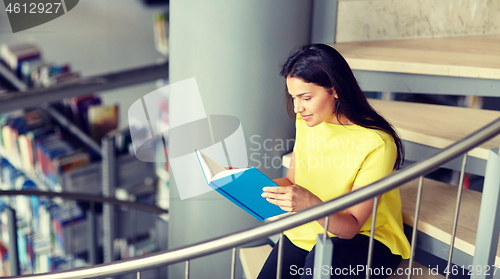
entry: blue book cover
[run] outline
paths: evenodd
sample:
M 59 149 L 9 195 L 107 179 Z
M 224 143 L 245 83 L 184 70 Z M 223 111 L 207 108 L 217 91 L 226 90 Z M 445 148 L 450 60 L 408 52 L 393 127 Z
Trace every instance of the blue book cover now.
M 195 150 L 204 175 L 208 185 L 229 200 L 253 216 L 260 221 L 286 213 L 288 213 L 279 207 L 270 203 L 260 195 L 263 193 L 262 188 L 268 186 L 278 186 L 276 183 L 254 167 L 245 169 L 235 169 L 227 170 L 208 157 L 208 156 L 198 150 Z

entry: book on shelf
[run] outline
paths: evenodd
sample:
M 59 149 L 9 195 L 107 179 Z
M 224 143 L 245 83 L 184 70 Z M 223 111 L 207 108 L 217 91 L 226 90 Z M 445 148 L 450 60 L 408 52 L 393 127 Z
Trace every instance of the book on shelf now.
M 169 13 L 167 12 L 158 12 L 154 17 L 154 36 L 155 46 L 158 51 L 165 56 L 168 56 L 169 51 L 168 47 Z
M 40 78 L 39 77 L 40 70 L 43 67 L 52 65 L 52 63 L 46 61 L 41 58 L 40 59 L 36 59 L 27 61 L 23 61 L 21 65 L 21 74 L 19 77 L 21 81 L 25 83 L 28 87 L 34 87 L 34 81 L 35 81 Z
M 276 183 L 254 167 L 243 169 L 233 169 L 227 170 L 205 154 L 198 150 L 195 150 L 197 156 L 204 176 L 206 180 L 207 184 L 223 196 L 256 218 L 260 221 L 273 217 L 287 213 L 279 207 L 273 204 L 269 203 L 266 199 L 261 196 L 263 187 L 270 186 L 278 186 Z
M 50 116 L 44 110 L 31 110 L 18 113 L 0 116 L 0 142 L 2 154 L 16 167 L 30 174 L 40 175 L 44 181 L 49 182 L 49 188 L 58 184 L 61 173 L 69 171 L 84 166 L 89 165 L 91 161 L 97 160 L 98 156 L 90 149 L 85 147 L 79 139 L 59 126 L 52 123 Z
M 64 172 L 90 164 L 90 157 L 89 153 L 74 146 L 67 141 L 58 133 L 35 142 L 36 150 L 37 163 L 40 167 L 42 174 L 55 184 L 58 184 L 58 178 L 62 172 Z
M 80 207 L 76 201 L 68 201 L 58 206 L 58 208 L 54 210 L 55 214 L 59 217 L 59 221 L 60 220 L 62 225 L 65 226 L 68 224 L 80 221 L 85 219 L 85 213 L 81 207 Z
M 62 72 L 64 73 L 59 73 L 51 75 L 52 76 L 42 77 L 41 80 L 41 84 L 45 87 L 49 87 L 58 84 L 66 83 L 77 80 L 80 78 L 80 73 L 76 72 Z
M 0 47 L 0 57 L 9 68 L 18 76 L 20 76 L 22 71 L 22 63 L 25 61 L 38 60 L 41 56 L 41 49 L 35 43 L 31 42 L 24 42 L 20 43 L 7 45 L 5 44 Z
M 4 148 L 17 158 L 21 157 L 20 156 L 18 142 L 19 136 L 29 131 L 49 124 L 50 122 L 48 114 L 41 110 L 35 110 L 26 112 L 20 116 L 16 117 L 9 117 L 5 119 L 4 125 L 1 130 L 1 142 Z
M 22 173 L 14 167 L 6 160 L 2 159 L 0 162 L 1 174 L 1 178 L 3 186 L 8 190 L 14 190 L 15 188 L 15 181 Z M 14 198 L 12 195 L 11 199 L 13 200 Z
M 88 134 L 90 134 L 88 115 L 88 111 L 91 106 L 101 105 L 102 101 L 98 96 L 92 95 L 84 95 L 86 96 L 75 97 L 63 100 L 64 106 L 65 114 L 68 118 L 72 119 L 72 122 L 76 125 L 83 131 Z
M 10 272 L 9 268 L 8 255 L 8 251 L 6 247 L 3 242 L 4 241 L 0 241 L 0 275 L 1 277 L 8 276 L 8 275 Z
M 19 149 L 23 168 L 32 172 L 35 172 L 35 168 L 36 158 L 35 153 L 36 149 L 35 142 L 40 140 L 44 137 L 54 134 L 60 136 L 61 132 L 60 127 L 53 125 L 50 125 L 38 128 L 37 128 L 19 136 L 18 141 Z
M 19 84 L 23 84 L 29 88 L 49 87 L 58 84 L 74 81 L 80 79 L 80 73 L 72 71 L 69 63 L 59 64 L 49 62 L 43 59 L 41 48 L 36 44 L 32 42 L 22 42 L 14 44 L 4 44 L 0 46 L 0 69 L 4 76 L 0 76 L 0 94 L 7 93 L 17 90 Z M 17 81 L 13 80 L 17 78 Z
M 119 116 L 118 111 L 118 105 L 114 105 L 106 105 L 90 106 L 88 109 L 88 120 L 90 132 L 91 137 L 97 142 L 100 142 L 102 137 L 103 137 L 109 132 L 118 128 L 118 120 Z
M 115 139 L 115 147 L 117 154 L 128 154 L 126 153 L 135 154 L 129 152 L 129 146 L 132 145 L 132 139 L 129 127 L 125 127 L 120 129 L 116 130 Z

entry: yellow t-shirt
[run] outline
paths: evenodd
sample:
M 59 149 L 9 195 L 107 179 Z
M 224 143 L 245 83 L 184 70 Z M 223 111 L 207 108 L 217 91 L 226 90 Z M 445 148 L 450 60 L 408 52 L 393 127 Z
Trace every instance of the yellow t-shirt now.
M 296 121 L 296 139 L 294 148 L 295 158 L 295 183 L 309 190 L 323 201 L 327 201 L 350 192 L 353 186 L 365 186 L 374 182 L 393 172 L 393 168 L 397 155 L 397 149 L 392 137 L 384 132 L 355 125 L 341 125 L 324 122 L 313 127 L 308 127 L 299 115 Z M 397 254 L 406 259 L 410 257 L 410 245 L 403 231 L 401 204 L 399 189 L 394 189 L 382 195 L 377 212 L 376 225 L 374 237 L 389 248 L 393 254 Z M 317 235 L 323 233 L 324 229 L 316 220 L 289 230 L 284 233 L 295 245 L 303 249 L 310 251 L 316 243 Z M 371 215 L 358 233 L 370 236 Z

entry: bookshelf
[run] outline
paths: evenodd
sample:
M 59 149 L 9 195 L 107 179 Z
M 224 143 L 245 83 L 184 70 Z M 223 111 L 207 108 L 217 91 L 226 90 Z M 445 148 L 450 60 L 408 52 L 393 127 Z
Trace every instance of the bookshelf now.
M 29 89 L 13 94 L 5 94 L 0 96 L 0 113 L 3 113 L 22 108 L 37 106 L 43 103 L 51 103 L 62 99 L 87 95 L 94 92 L 104 92 L 109 90 L 142 83 L 155 81 L 163 78 L 168 77 L 168 61 L 159 64 L 151 65 L 98 76 L 83 78 L 75 81 L 46 88 Z
M 21 81 L 8 69 L 1 63 L 0 64 L 0 74 L 3 79 L 4 79 L 18 90 L 20 91 L 24 91 L 28 88 L 26 84 L 25 84 Z
M 28 107 L 39 107 L 48 113 L 53 121 L 68 133 L 77 138 L 90 150 L 102 157 L 102 160 L 61 174 L 55 183 L 37 172 L 24 168 L 22 161 L 0 145 L 0 155 L 27 179 L 33 181 L 37 189 L 44 191 L 85 193 L 102 195 L 110 198 L 114 197 L 116 189 L 132 190 L 149 181 L 150 185 L 156 181 L 155 168 L 153 164 L 140 161 L 130 154 L 118 155 L 114 147 L 116 133 L 106 137 L 100 145 L 82 131 L 57 110 L 48 104 L 66 98 L 76 97 L 160 79 L 168 76 L 168 62 L 156 64 L 98 76 L 82 78 L 44 88 L 31 88 L 14 74 L 4 65 L 0 63 L 0 78 L 16 91 L 0 95 L 0 114 Z M 105 204 L 102 215 L 96 211 L 95 202 L 90 202 L 90 208 L 86 211 L 87 219 L 85 223 L 77 222 L 68 226 L 72 230 L 85 224 L 86 229 L 83 238 L 79 235 L 78 239 L 86 239 L 87 243 L 75 244 L 77 236 L 66 233 L 53 238 L 58 243 L 74 243 L 73 249 L 66 249 L 60 245 L 56 253 L 50 248 L 41 252 L 49 256 L 38 257 L 38 264 L 48 264 L 52 256 L 66 256 L 69 252 L 78 254 L 87 253 L 87 263 L 94 264 L 98 263 L 98 246 L 103 246 L 105 260 L 112 261 L 124 255 L 117 252 L 112 246 L 130 247 L 129 242 L 142 246 L 137 249 L 127 249 L 127 256 L 131 256 L 130 250 L 139 253 L 157 249 L 147 238 L 153 238 L 151 231 L 155 225 L 155 218 L 152 214 L 132 213 L 135 217 L 130 220 L 126 211 Z M 11 275 L 18 275 L 20 271 L 24 273 L 34 271 L 34 263 L 30 262 L 31 268 L 26 268 L 26 261 L 24 258 L 21 262 L 11 261 Z M 12 211 L 9 222 L 2 222 L 10 227 L 14 224 L 25 226 L 25 221 L 15 217 L 15 204 L 9 204 Z M 19 228 L 10 229 L 4 234 L 11 238 L 18 237 Z M 45 218 L 53 220 L 59 217 L 46 210 L 50 216 Z M 55 228 L 62 228 L 62 224 L 49 224 Z M 11 186 L 1 185 L 4 190 L 12 189 Z M 125 229 L 116 230 L 114 225 L 119 225 Z M 56 198 L 58 206 L 66 205 Z M 52 271 L 40 268 L 37 272 Z M 152 193 L 157 187 L 148 187 Z M 115 216 L 118 220 L 119 224 L 115 224 Z M 69 267 L 76 267 L 72 262 Z M 15 247 L 16 251 L 23 248 Z M 17 241 L 10 241 L 12 245 Z

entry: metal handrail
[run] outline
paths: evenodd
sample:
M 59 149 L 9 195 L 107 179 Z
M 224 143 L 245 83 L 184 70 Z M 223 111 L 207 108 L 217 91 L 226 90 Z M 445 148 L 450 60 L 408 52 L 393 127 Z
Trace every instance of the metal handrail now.
M 168 213 L 168 210 L 152 205 L 139 203 L 128 201 L 120 200 L 115 198 L 105 197 L 97 195 L 84 193 L 72 192 L 57 192 L 34 190 L 0 190 L 0 196 L 15 196 L 19 195 L 28 196 L 38 196 L 53 197 L 57 197 L 65 199 L 74 200 L 93 202 L 100 203 L 107 203 L 119 206 L 124 206 L 135 209 L 160 214 Z
M 500 117 L 484 127 L 460 140 L 425 160 L 414 164 L 403 170 L 394 173 L 376 182 L 340 197 L 309 208 L 299 213 L 288 216 L 249 230 L 242 231 L 200 243 L 185 247 L 178 248 L 174 250 L 120 261 L 109 264 L 103 264 L 91 267 L 60 272 L 7 278 L 56 279 L 101 278 L 182 262 L 189 259 L 197 258 L 222 251 L 254 241 L 283 231 L 343 210 L 360 202 L 373 198 L 427 173 L 452 160 L 456 157 L 467 152 L 500 133 Z

